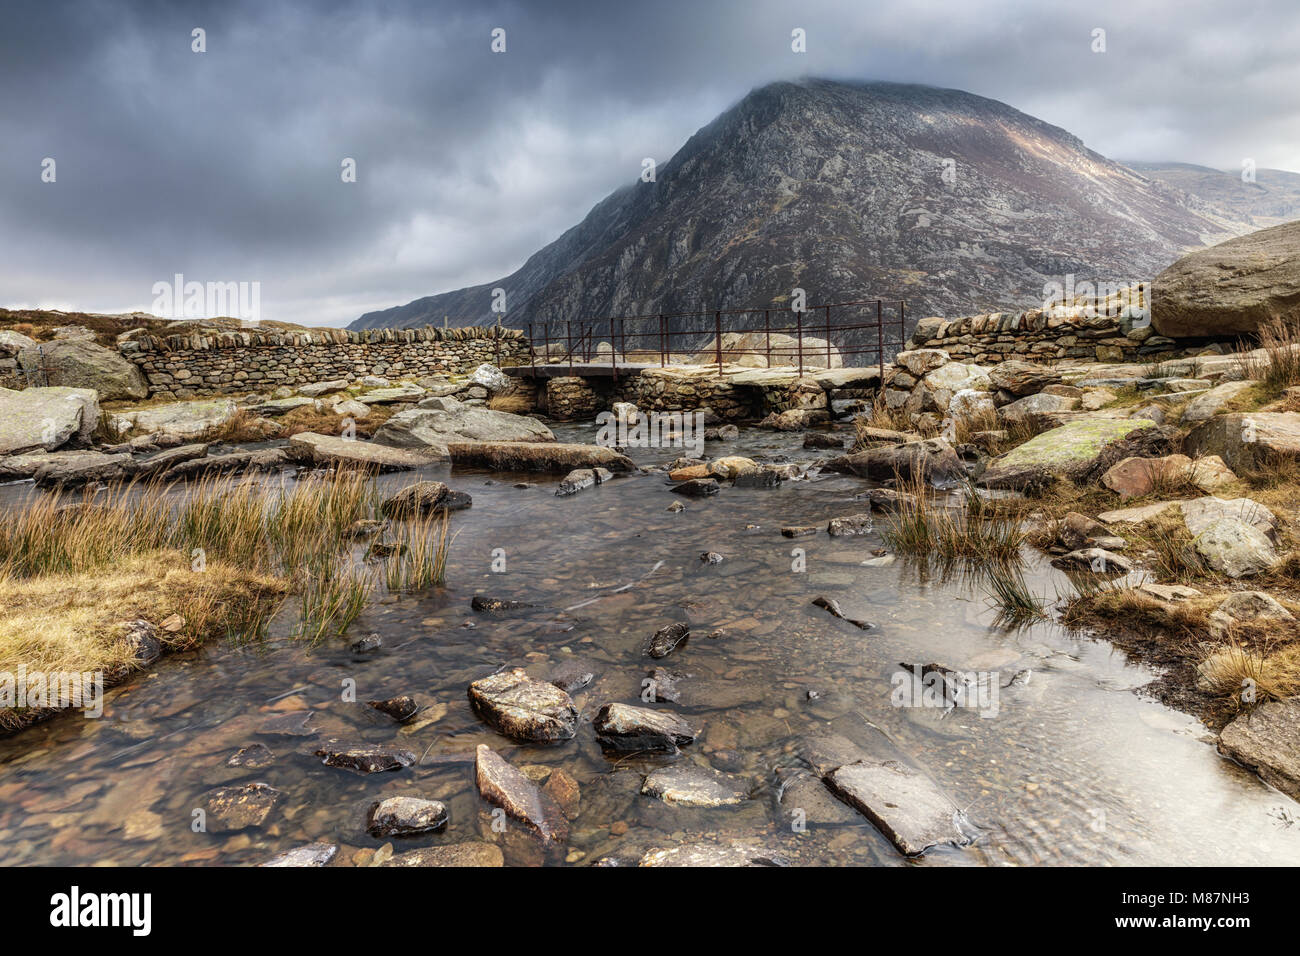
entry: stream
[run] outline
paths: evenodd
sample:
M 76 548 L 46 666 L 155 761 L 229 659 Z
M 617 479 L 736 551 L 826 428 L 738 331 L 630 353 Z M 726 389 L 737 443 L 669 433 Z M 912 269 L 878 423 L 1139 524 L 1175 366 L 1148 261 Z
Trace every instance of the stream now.
M 560 476 L 492 474 L 440 467 L 379 478 L 387 489 L 434 477 L 474 496 L 472 509 L 456 512 L 446 587 L 375 598 L 348 635 L 380 634 L 379 652 L 357 656 L 343 638 L 311 648 L 289 639 L 296 615 L 287 607 L 260 643 L 220 643 L 166 658 L 150 672 L 107 692 L 102 719 L 69 714 L 0 741 L 0 865 L 252 865 L 313 840 L 340 844 L 334 865 L 367 862 L 386 842 L 401 850 L 473 840 L 498 841 L 508 864 L 634 862 L 646 848 L 694 842 L 752 842 L 794 865 L 903 865 L 908 863 L 868 821 L 830 804 L 807 807 L 806 827 L 794 827 L 781 788 L 800 776 L 799 743 L 808 734 L 829 729 L 857 741 L 882 733 L 963 810 L 979 835 L 969 847 L 936 847 L 912 865 L 1279 865 L 1300 863 L 1300 806 L 1216 753 L 1213 734 L 1196 720 L 1135 692 L 1156 675 L 1106 642 L 1047 622 L 1002 628 L 977 578 L 936 575 L 903 560 L 863 566 L 883 544 L 878 533 L 848 537 L 782 538 L 780 528 L 866 511 L 861 479 L 827 474 L 765 490 L 728 487 L 707 500 L 675 496 L 661 472 L 625 476 L 566 498 L 554 495 Z M 678 758 L 732 773 L 748 781 L 752 797 L 736 805 L 709 809 L 671 806 L 639 793 L 642 780 L 664 757 L 603 753 L 590 726 L 596 710 L 609 701 L 671 708 L 703 729 Z M 484 742 L 515 764 L 565 768 L 581 785 L 581 805 L 567 848 L 544 862 L 531 839 L 495 833 L 474 784 L 473 753 Z M 553 745 L 520 745 L 497 735 L 471 711 L 467 685 L 505 666 L 523 666 L 535 677 L 574 661 L 589 667 L 596 679 L 572 695 L 582 715 L 576 739 Z M 995 710 L 894 706 L 891 680 L 903 661 L 990 673 L 1000 686 Z M 286 794 L 264 827 L 233 833 L 194 832 L 192 814 L 207 790 L 262 780 Z M 444 833 L 379 840 L 365 833 L 366 809 L 378 799 L 401 793 L 444 801 L 451 819 Z M 421 758 L 413 768 L 364 776 L 323 765 L 311 751 L 327 737 L 404 747 Z M 833 454 L 801 449 L 802 436 L 745 428 L 736 441 L 709 443 L 706 454 L 809 460 Z M 644 655 L 649 635 L 677 619 L 691 622 L 690 641 L 659 662 Z M 642 682 L 657 666 L 681 675 L 679 703 L 642 704 Z M 1048 598 L 1071 593 L 1064 575 L 1032 555 L 1026 580 Z M 409 724 L 397 724 L 364 702 L 410 693 L 425 709 Z M 262 732 L 274 718 L 309 708 L 316 737 L 271 736 Z M 469 607 L 475 593 L 545 606 L 513 615 L 478 614 Z M 258 771 L 225 764 L 231 754 L 256 742 L 269 746 L 276 759 Z M 863 631 L 811 604 L 822 595 L 878 625 Z M 637 464 L 654 465 L 679 456 L 680 449 L 633 449 Z M 0 488 L 0 512 L 33 491 L 20 483 Z M 592 441 L 591 426 L 555 426 L 559 440 Z

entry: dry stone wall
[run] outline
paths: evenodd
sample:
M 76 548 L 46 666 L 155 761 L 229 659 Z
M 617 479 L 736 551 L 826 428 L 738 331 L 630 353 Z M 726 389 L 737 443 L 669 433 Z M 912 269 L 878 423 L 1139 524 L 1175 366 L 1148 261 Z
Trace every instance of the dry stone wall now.
M 167 337 L 141 334 L 119 343 L 119 350 L 142 370 L 152 395 L 184 399 L 200 395 L 240 391 L 253 391 L 344 378 L 351 380 L 370 375 L 398 379 L 443 374 L 467 374 L 484 362 L 504 366 L 524 364 L 531 358 L 528 340 L 520 330 L 489 327 L 450 329 L 426 328 L 373 330 L 316 329 L 297 331 L 248 330 Z
M 1061 315 L 1037 309 L 1024 312 L 996 312 L 947 320 L 935 317 L 920 319 L 908 344 L 907 349 L 942 349 L 955 361 L 991 365 L 1010 359 L 1047 363 L 1068 360 L 1079 362 L 1133 362 L 1176 352 L 1180 345 L 1173 339 L 1155 334 L 1150 323 L 1140 311 L 1125 309 L 1114 315 L 1081 313 Z

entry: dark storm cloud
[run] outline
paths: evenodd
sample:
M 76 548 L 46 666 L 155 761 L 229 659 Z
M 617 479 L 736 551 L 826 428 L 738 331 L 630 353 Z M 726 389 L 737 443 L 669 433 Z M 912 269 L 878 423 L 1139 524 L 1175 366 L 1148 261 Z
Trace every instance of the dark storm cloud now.
M 805 75 L 910 81 L 957 87 L 1001 100 L 1071 131 L 1106 155 L 1134 159 L 1174 159 L 1235 168 L 1247 157 L 1264 166 L 1300 168 L 1298 16 L 1290 3 L 1095 3 L 1082 10 L 1038 2 L 748 2 L 343 4 L 345 3 L 21 3 L 4 7 L 0 58 L 0 303 L 93 309 L 149 308 L 153 283 L 180 272 L 200 281 L 261 281 L 263 317 L 337 325 L 366 310 L 504 275 L 578 219 L 611 189 L 637 176 L 643 156 L 665 161 L 690 134 L 757 84 Z M 344 157 L 357 160 L 358 183 L 339 181 Z M 490 31 L 505 28 L 507 53 L 490 53 Z M 57 183 L 39 181 L 44 157 L 57 160 Z M 206 29 L 207 53 L 190 52 L 193 28 Z M 806 30 L 808 53 L 792 53 L 790 33 Z M 1092 52 L 1094 28 L 1106 30 L 1106 53 Z

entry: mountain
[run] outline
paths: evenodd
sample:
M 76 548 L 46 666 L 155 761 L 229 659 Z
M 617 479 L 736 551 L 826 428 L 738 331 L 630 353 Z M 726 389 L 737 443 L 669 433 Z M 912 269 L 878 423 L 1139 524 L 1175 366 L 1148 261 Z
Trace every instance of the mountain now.
M 1255 170 L 1253 182 L 1243 182 L 1241 170 L 1221 170 L 1190 164 L 1167 162 L 1163 163 L 1127 162 L 1128 167 L 1151 179 L 1155 179 L 1212 204 L 1259 228 L 1277 225 L 1300 218 L 1300 173 L 1268 168 Z
M 760 87 L 691 137 L 649 183 L 638 180 L 606 197 L 578 224 L 528 259 L 518 271 L 496 282 L 431 296 L 359 317 L 351 328 L 442 324 L 490 323 L 491 290 L 507 290 L 507 324 L 747 306 L 785 308 L 794 287 L 806 289 L 808 305 L 857 299 L 907 300 L 910 316 L 959 315 L 1034 304 L 1052 280 L 1123 282 L 1149 278 L 1185 251 L 1248 231 L 1251 226 L 1203 201 L 1089 151 L 1075 136 L 1001 103 L 965 92 L 914 85 L 807 80 Z

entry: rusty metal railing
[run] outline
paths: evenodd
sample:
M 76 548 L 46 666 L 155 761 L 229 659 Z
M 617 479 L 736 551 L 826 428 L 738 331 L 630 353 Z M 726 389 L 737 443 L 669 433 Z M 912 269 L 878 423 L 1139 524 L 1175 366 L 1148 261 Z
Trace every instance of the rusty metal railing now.
M 728 359 L 763 354 L 768 365 L 790 365 L 802 374 L 807 367 L 831 367 L 837 357 L 843 366 L 861 367 L 876 363 L 883 379 L 884 363 L 906 344 L 906 302 L 900 300 L 887 319 L 884 300 L 861 300 L 820 305 L 797 311 L 775 308 L 744 308 L 604 317 L 528 324 L 533 374 L 539 365 L 568 365 L 571 375 L 579 365 L 609 364 L 613 377 L 617 379 L 620 365 L 716 364 L 720 371 Z M 737 334 L 743 338 L 724 345 L 724 335 Z M 610 348 L 607 360 L 599 348 L 606 342 Z M 560 356 L 553 355 L 552 344 L 561 347 Z M 753 337 L 761 335 L 761 347 L 756 347 Z

